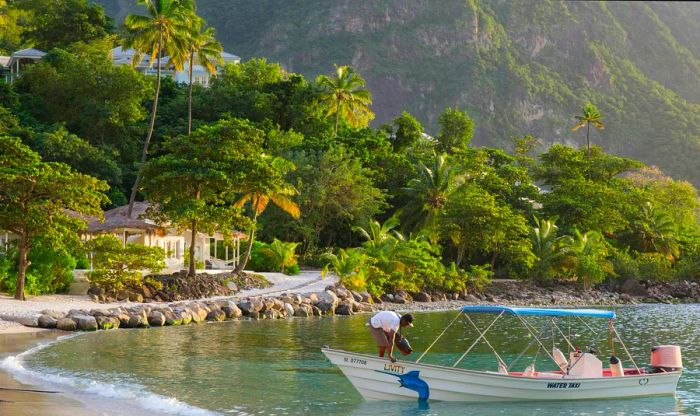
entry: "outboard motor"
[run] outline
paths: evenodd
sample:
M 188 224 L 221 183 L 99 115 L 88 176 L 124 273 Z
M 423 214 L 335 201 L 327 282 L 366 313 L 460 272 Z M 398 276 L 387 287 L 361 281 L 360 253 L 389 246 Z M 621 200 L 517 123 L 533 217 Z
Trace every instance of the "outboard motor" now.
M 682 360 L 680 346 L 672 345 L 663 345 L 659 346 L 656 346 L 651 349 L 651 357 L 650 362 L 651 372 L 654 373 L 677 371 L 682 370 Z

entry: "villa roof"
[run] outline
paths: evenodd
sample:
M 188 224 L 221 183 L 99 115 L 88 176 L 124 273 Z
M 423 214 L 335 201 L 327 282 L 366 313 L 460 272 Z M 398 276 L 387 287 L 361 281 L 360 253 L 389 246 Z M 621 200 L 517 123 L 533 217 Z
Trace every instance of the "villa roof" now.
M 223 51 L 221 54 L 222 58 L 225 60 L 236 60 L 240 61 L 241 58 L 239 56 Z
M 128 205 L 121 206 L 104 212 L 104 221 L 96 220 L 90 221 L 86 232 L 93 233 L 107 232 L 122 228 L 129 228 L 153 231 L 158 230 L 163 230 L 162 226 L 149 219 L 145 218 L 146 210 L 152 206 L 149 202 L 135 202 L 133 208 L 131 217 L 127 217 Z
M 40 50 L 32 48 L 26 48 L 28 49 L 23 49 L 12 53 L 11 57 L 22 58 L 39 58 L 43 57 L 47 53 Z

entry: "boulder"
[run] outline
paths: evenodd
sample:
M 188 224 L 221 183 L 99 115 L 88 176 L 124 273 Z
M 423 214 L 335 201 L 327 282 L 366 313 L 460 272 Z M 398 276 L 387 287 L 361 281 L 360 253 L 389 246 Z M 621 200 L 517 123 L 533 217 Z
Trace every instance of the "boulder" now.
M 333 303 L 326 302 L 324 301 L 320 301 L 322 302 L 318 302 L 315 306 L 324 314 L 326 314 L 333 313 L 336 307 Z
M 221 306 L 221 310 L 225 313 L 226 318 L 229 319 L 238 318 L 242 316 L 242 312 L 240 308 L 233 302 L 227 301 L 225 305 Z
M 67 331 L 73 331 L 77 330 L 77 323 L 72 319 L 67 317 L 65 318 L 58 319 L 57 322 L 56 328 L 60 330 Z
M 404 300 L 408 302 L 413 300 L 412 296 L 407 292 L 404 290 L 399 290 L 395 292 L 395 298 L 397 294 L 398 295 L 401 296 Z
M 202 318 L 198 311 L 190 308 L 188 308 L 188 311 L 191 318 L 191 322 L 198 324 L 202 322 L 203 322 L 204 318 Z
M 85 331 L 94 331 L 98 329 L 98 325 L 95 317 L 88 315 L 80 315 L 78 316 L 74 316 L 73 318 L 76 322 L 78 330 Z
M 144 313 L 139 314 L 133 313 L 129 313 L 129 319 L 127 323 L 126 327 L 131 328 L 145 328 L 149 327 L 149 323 L 147 318 Z
M 299 305 L 298 309 L 295 311 L 295 315 L 293 316 L 304 317 L 308 317 L 313 315 L 313 311 L 311 306 L 306 304 L 301 304 L 303 305 Z
M 57 320 L 65 317 L 67 313 L 53 310 L 42 310 L 41 313 L 42 315 L 46 315 L 51 317 Z
M 88 295 L 103 296 L 105 295 L 105 290 L 99 287 L 95 286 L 91 286 L 88 290 L 87 293 Z
M 128 300 L 129 296 L 129 292 L 128 291 L 124 289 L 121 289 L 117 291 L 116 295 L 116 299 L 119 301 L 121 301 Z
M 114 317 L 118 319 L 120 323 L 120 327 L 124 328 L 129 327 L 129 322 L 130 318 L 129 314 L 125 313 L 121 313 L 117 315 Z
M 261 311 L 263 307 L 263 303 L 258 300 L 244 300 L 246 301 L 241 301 L 238 305 L 244 315 L 247 316 Z
M 238 292 L 238 287 L 235 282 L 231 281 L 227 281 L 229 282 L 226 282 L 226 287 L 229 291 L 234 292 Z
M 192 322 L 192 315 L 187 309 L 183 311 L 176 311 L 173 313 L 177 316 L 180 316 L 182 320 L 182 325 L 186 325 Z
M 408 301 L 407 300 L 403 295 L 399 294 L 395 294 L 393 297 L 393 302 L 399 304 L 404 304 Z
M 392 294 L 383 294 L 380 299 L 385 302 L 394 302 L 394 295 Z
M 314 305 L 311 306 L 312 310 L 312 315 L 315 316 L 322 316 L 323 313 L 322 312 L 317 306 L 312 306 Z
M 417 302 L 431 302 L 432 300 L 431 295 L 425 292 L 419 292 L 414 296 L 414 300 Z
M 316 293 L 312 293 L 308 295 L 308 299 L 310 300 L 312 304 L 315 304 L 319 302 L 319 299 Z
M 106 330 L 119 328 L 120 324 L 120 320 L 114 317 L 110 316 L 100 316 L 96 318 L 99 329 Z
M 213 309 L 207 314 L 206 319 L 208 321 L 224 321 L 226 318 L 226 314 L 220 309 Z
M 332 309 L 335 309 L 337 307 L 339 300 L 337 295 L 333 292 L 329 290 L 327 290 L 323 292 L 319 292 L 317 295 L 319 304 L 322 302 L 330 303 L 332 305 Z
M 464 296 L 464 300 L 467 302 L 472 303 L 477 303 L 481 300 L 473 294 L 468 294 Z
M 363 291 L 364 292 L 359 292 L 361 299 L 359 302 L 373 303 L 373 299 L 371 295 L 369 292 Z
M 361 312 L 373 312 L 374 310 L 374 308 L 372 304 L 365 302 L 360 302 L 362 303 L 358 303 L 358 311 Z
M 279 311 L 278 311 L 274 309 L 269 309 L 271 310 L 266 310 L 263 314 L 263 318 L 266 319 L 278 319 L 279 317 Z
M 138 293 L 132 292 L 128 292 L 128 299 L 129 301 L 134 302 L 143 303 L 144 299 L 144 296 Z
M 278 299 L 273 299 L 273 304 L 274 302 L 272 309 L 279 311 L 284 311 L 284 302 Z
M 143 286 L 141 289 L 142 293 L 144 298 L 149 298 L 149 299 L 153 297 L 153 293 L 147 286 Z
M 354 301 L 358 302 L 362 302 L 362 296 L 359 292 L 350 290 L 352 291 L 350 291 L 352 297 Z
M 39 315 L 34 315 L 30 316 L 26 316 L 20 317 L 16 321 L 25 326 L 33 327 L 37 327 L 39 326 L 39 322 L 38 321 Z
M 165 317 L 165 325 L 168 326 L 173 326 L 182 325 L 182 316 L 178 313 L 175 312 L 171 310 L 164 310 L 163 313 Z
M 620 285 L 619 292 L 625 294 L 632 296 L 643 297 L 650 297 L 649 291 L 636 279 L 632 278 L 628 278 Z
M 342 302 L 336 307 L 335 312 L 335 314 L 340 315 L 352 315 L 353 313 L 352 307 L 350 303 L 346 302 Z
M 345 300 L 351 297 L 352 297 L 352 295 L 350 291 L 344 287 L 342 286 L 337 286 L 335 289 L 335 293 L 339 299 Z
M 59 321 L 55 318 L 51 316 L 43 314 L 39 316 L 38 321 L 38 325 L 41 329 L 42 328 L 52 329 L 57 327 L 57 322 Z
M 152 311 L 147 315 L 148 325 L 156 327 L 165 325 L 166 320 L 165 316 L 162 312 L 158 311 Z
M 284 303 L 284 308 L 286 316 L 290 317 L 295 315 L 295 310 L 291 303 Z

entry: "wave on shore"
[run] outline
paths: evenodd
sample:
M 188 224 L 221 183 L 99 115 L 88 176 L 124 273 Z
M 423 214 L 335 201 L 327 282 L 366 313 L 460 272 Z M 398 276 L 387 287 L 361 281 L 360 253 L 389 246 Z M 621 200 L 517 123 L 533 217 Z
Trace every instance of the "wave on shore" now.
M 0 361 L 0 368 L 6 371 L 22 382 L 29 384 L 40 384 L 46 386 L 67 388 L 69 394 L 75 394 L 79 396 L 83 394 L 100 396 L 114 402 L 108 407 L 112 412 L 116 408 L 122 409 L 124 414 L 135 415 L 126 409 L 135 405 L 151 414 L 154 412 L 158 414 L 184 416 L 210 416 L 219 415 L 219 413 L 189 405 L 174 398 L 160 395 L 150 392 L 140 385 L 116 382 L 112 383 L 102 382 L 87 378 L 82 375 L 67 374 L 51 374 L 44 369 L 38 371 L 27 368 L 24 364 L 25 358 L 61 341 L 81 334 L 71 334 L 52 341 L 40 344 L 28 350 L 16 355 L 8 357 Z M 83 400 L 89 404 L 90 400 Z

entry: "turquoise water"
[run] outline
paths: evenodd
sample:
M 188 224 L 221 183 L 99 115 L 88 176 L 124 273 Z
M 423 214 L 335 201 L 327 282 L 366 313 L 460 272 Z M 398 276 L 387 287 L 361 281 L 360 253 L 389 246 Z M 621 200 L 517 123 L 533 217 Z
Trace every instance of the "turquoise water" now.
M 34 374 L 83 392 L 111 397 L 106 406 L 119 415 L 119 400 L 156 412 L 177 414 L 352 415 L 592 415 L 605 414 L 628 415 L 700 415 L 700 305 L 618 307 L 617 327 L 639 364 L 648 364 L 649 347 L 657 344 L 674 343 L 682 346 L 686 370 L 679 384 L 677 398 L 667 397 L 605 401 L 473 405 L 458 403 L 430 403 L 427 409 L 415 403 L 365 403 L 348 381 L 319 352 L 321 345 L 361 352 L 372 352 L 374 347 L 364 324 L 368 316 L 260 321 L 236 321 L 195 326 L 100 332 L 67 339 L 24 357 L 22 365 Z M 460 319 L 423 361 L 450 365 L 476 337 L 467 322 Z M 415 313 L 415 327 L 404 332 L 417 352 L 423 351 L 454 317 L 456 312 Z M 509 363 L 532 340 L 513 317 L 504 320 L 502 325 L 496 325 L 488 339 Z M 572 334 L 574 344 L 582 348 L 594 344 L 604 356 L 609 352 L 604 320 L 588 320 L 602 336 L 594 335 L 578 321 L 562 321 L 561 330 Z M 464 362 L 464 367 L 496 370 L 497 363 L 483 342 Z M 522 370 L 535 359 L 538 370 L 551 369 L 544 353 L 534 347 L 514 365 L 513 370 Z M 476 324 L 484 328 L 494 316 L 476 317 Z

